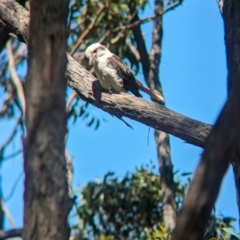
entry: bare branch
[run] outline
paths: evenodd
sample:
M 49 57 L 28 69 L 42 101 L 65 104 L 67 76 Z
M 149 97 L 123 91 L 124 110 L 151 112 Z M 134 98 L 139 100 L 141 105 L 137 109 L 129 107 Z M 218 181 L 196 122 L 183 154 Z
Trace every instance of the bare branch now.
M 127 27 L 132 21 L 137 12 L 137 9 L 130 17 L 128 21 L 128 25 L 122 28 L 121 28 L 120 32 L 118 31 L 119 32 L 117 36 L 112 39 L 111 39 L 110 43 L 113 44 L 115 44 L 123 38 L 126 34 L 126 33 L 129 29 Z
M 21 172 L 15 181 L 12 187 L 11 186 L 11 190 L 10 193 L 6 196 L 8 197 L 4 197 L 4 202 L 6 202 L 10 200 L 13 195 L 18 184 L 20 180 L 23 175 L 23 172 Z
M 159 15 L 163 14 L 163 10 L 162 12 L 160 12 L 156 14 L 149 17 L 147 17 L 143 19 L 134 20 L 137 18 L 135 18 L 136 14 L 134 15 L 133 20 L 134 22 L 125 26 L 121 26 L 114 29 L 113 30 L 112 32 L 117 32 L 121 30 L 130 30 L 145 23 L 149 22 L 153 20 L 159 16 Z
M 16 228 L 16 224 L 8 209 L 2 199 L 1 201 L 2 209 L 6 216 L 10 224 L 13 228 Z
M 4 116 L 7 112 L 9 108 L 8 107 L 9 102 L 13 99 L 12 87 L 11 84 L 7 84 L 7 95 L 4 101 L 3 102 L 2 108 L 0 110 L 0 117 Z
M 81 44 L 82 42 L 89 33 L 91 32 L 95 25 L 99 17 L 102 14 L 103 10 L 107 7 L 104 5 L 102 5 L 97 12 L 94 19 L 85 30 L 81 35 L 78 40 L 76 44 L 75 44 L 70 52 L 71 57 L 76 51 Z
M 19 150 L 13 153 L 2 158 L 2 161 L 5 161 L 10 159 L 13 158 L 19 154 L 23 152 L 22 149 Z
M 16 123 L 10 135 L 3 145 L 0 147 L 0 156 L 2 157 L 4 156 L 2 156 L 3 152 L 8 145 L 10 144 L 17 132 L 17 129 L 20 122 L 20 118 L 19 118 Z
M 178 6 L 182 4 L 183 0 L 169 0 L 164 8 L 164 14 L 168 12 L 169 11 L 173 10 L 178 7 Z
M 205 140 L 211 130 L 212 126 L 189 118 L 168 109 L 159 104 L 147 101 L 124 93 L 118 94 L 110 94 L 102 91 L 102 88 L 96 79 L 70 56 L 67 54 L 68 63 L 66 73 L 65 73 L 68 80 L 68 85 L 75 90 L 82 99 L 111 114 L 117 116 L 124 116 L 132 119 L 159 130 L 161 130 L 180 138 L 189 143 L 197 146 L 204 147 Z M 15 24 L 16 33 L 21 35 L 17 37 L 28 36 L 28 33 L 21 33 L 22 25 L 29 21 L 26 17 L 25 8 L 18 8 L 18 11 L 13 14 L 16 8 L 10 7 L 18 4 L 12 0 L 2 0 L 0 3 L 0 18 L 4 17 L 4 21 L 9 23 Z M 15 15 L 22 16 L 22 21 L 17 22 L 14 18 Z M 5 14 L 1 14 L 4 10 Z M 11 2 L 11 4 L 7 3 Z
M 145 23 L 149 22 L 153 20 L 157 17 L 159 16 L 157 15 L 159 14 L 148 17 L 139 20 L 139 19 L 140 18 L 136 17 L 136 12 L 132 15 L 132 19 L 129 19 L 134 22 L 132 23 L 130 23 L 124 26 L 121 26 L 116 28 L 111 31 L 108 31 L 100 38 L 99 43 L 103 43 L 112 31 L 113 33 L 121 31 L 115 38 L 111 40 L 111 44 L 115 44 L 122 36 L 123 38 L 123 33 L 126 33 L 126 31 L 131 30 Z M 138 20 L 136 20 L 137 18 Z
M 0 230 L 0 240 L 3 240 L 16 237 L 21 237 L 22 235 L 22 229 L 13 229 L 6 231 Z
M 140 56 L 138 51 L 135 46 L 128 41 L 126 43 L 131 51 L 134 55 L 137 61 L 138 60 L 139 61 L 140 60 Z
M 72 102 L 75 98 L 76 96 L 77 98 L 77 94 L 74 90 L 68 99 L 67 98 L 66 109 L 68 110 Z
M 21 80 L 20 79 L 18 76 L 17 72 L 15 68 L 14 55 L 13 53 L 11 40 L 9 40 L 7 44 L 7 47 L 9 59 L 9 69 L 11 77 L 15 86 L 17 90 L 17 94 L 21 103 L 22 107 L 22 112 L 24 117 L 25 117 L 25 113 L 26 105 L 25 96 Z

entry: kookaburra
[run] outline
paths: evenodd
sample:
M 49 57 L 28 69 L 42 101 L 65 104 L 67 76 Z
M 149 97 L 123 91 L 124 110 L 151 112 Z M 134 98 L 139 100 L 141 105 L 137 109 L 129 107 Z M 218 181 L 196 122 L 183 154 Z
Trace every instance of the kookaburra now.
M 85 52 L 85 56 L 89 59 L 89 65 L 93 65 L 96 75 L 103 89 L 110 91 L 112 90 L 118 92 L 125 92 L 129 91 L 133 93 L 136 97 L 142 97 L 139 91 L 139 89 L 147 93 L 154 98 L 162 102 L 164 101 L 162 97 L 156 93 L 145 87 L 136 79 L 134 75 L 128 67 L 123 62 L 119 57 L 112 53 L 104 46 L 99 43 L 94 43 L 87 48 Z

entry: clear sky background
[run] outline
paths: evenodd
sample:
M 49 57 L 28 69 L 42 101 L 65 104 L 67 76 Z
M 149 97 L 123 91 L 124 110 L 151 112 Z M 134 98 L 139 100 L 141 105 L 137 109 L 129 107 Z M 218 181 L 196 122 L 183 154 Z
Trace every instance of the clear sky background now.
M 163 21 L 164 31 L 162 50 L 162 60 L 160 70 L 160 75 L 167 107 L 191 118 L 207 123 L 213 124 L 226 99 L 226 68 L 223 23 L 218 7 L 215 0 L 194 1 L 186 0 L 177 9 L 166 14 Z M 74 163 L 74 174 L 73 187 L 76 188 L 96 178 L 102 178 L 107 171 L 114 171 L 120 178 L 128 171 L 134 171 L 135 167 L 152 161 L 157 165 L 157 157 L 155 143 L 153 137 L 153 129 L 151 129 L 148 142 L 148 127 L 139 123 L 125 119 L 133 126 L 134 130 L 128 128 L 119 120 L 96 108 L 91 107 L 92 114 L 104 120 L 96 131 L 92 128 L 86 127 L 84 121 L 80 120 L 74 125 L 69 123 L 70 134 L 67 146 Z M 22 157 L 17 157 L 2 164 L 1 172 L 4 197 L 8 196 L 17 178 L 22 174 L 21 180 L 18 184 L 10 200 L 6 204 L 18 227 L 22 226 L 22 204 L 23 182 Z M 183 172 L 193 172 L 199 160 L 202 149 L 186 143 L 181 140 L 171 136 L 171 150 L 174 169 Z M 231 167 L 224 180 L 216 206 L 218 213 L 233 217 L 238 218 L 238 213 L 233 175 Z M 11 130 L 14 121 L 1 121 L 0 126 L 1 131 L 0 138 L 0 145 L 4 142 Z M 152 22 L 142 26 L 150 49 Z M 13 145 L 8 149 L 9 153 L 19 148 L 20 135 Z M 153 14 L 153 3 L 142 16 L 145 17 Z M 137 77 L 143 81 L 142 72 Z M 9 222 L 5 225 L 10 228 Z M 236 226 L 238 232 L 238 225 L 236 221 Z

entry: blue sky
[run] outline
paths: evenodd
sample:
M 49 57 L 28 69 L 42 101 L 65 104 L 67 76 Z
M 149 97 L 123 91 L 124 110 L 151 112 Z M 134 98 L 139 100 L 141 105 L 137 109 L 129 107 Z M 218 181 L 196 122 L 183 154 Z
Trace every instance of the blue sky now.
M 215 0 L 193 1 L 185 0 L 183 4 L 175 10 L 168 13 L 164 16 L 164 35 L 162 49 L 162 61 L 160 71 L 160 75 L 167 107 L 186 116 L 208 123 L 213 124 L 226 99 L 226 66 L 224 40 L 223 23 Z M 157 157 L 153 134 L 153 129 L 151 129 L 148 142 L 148 127 L 136 122 L 126 119 L 135 129 L 130 129 L 117 119 L 96 108 L 91 107 L 94 115 L 107 121 L 102 121 L 100 127 L 97 131 L 87 127 L 80 119 L 75 125 L 69 123 L 70 134 L 67 146 L 74 163 L 74 177 L 73 184 L 74 188 L 81 186 L 88 181 L 100 178 L 108 171 L 115 171 L 118 176 L 122 176 L 128 171 L 133 171 L 136 166 L 147 163 L 151 160 L 157 165 Z M 193 172 L 199 160 L 202 149 L 185 143 L 181 140 L 171 136 L 171 150 L 174 169 L 183 172 Z M 217 203 L 217 212 L 237 218 L 238 214 L 232 169 L 230 168 L 225 178 Z M 4 196 L 8 195 L 15 181 L 22 172 L 22 160 L 20 156 L 3 163 L 1 171 Z M 18 226 L 22 224 L 22 202 L 23 176 L 12 197 L 6 204 Z M 14 122 L 0 121 L 1 132 L 0 145 L 8 135 Z M 149 47 L 150 47 L 152 22 L 143 26 L 143 30 Z M 151 4 L 142 17 L 152 15 L 153 11 Z M 19 138 L 9 150 L 10 153 L 13 148 L 18 149 L 19 143 Z M 137 78 L 144 80 L 141 72 Z M 5 226 L 10 227 L 7 221 Z

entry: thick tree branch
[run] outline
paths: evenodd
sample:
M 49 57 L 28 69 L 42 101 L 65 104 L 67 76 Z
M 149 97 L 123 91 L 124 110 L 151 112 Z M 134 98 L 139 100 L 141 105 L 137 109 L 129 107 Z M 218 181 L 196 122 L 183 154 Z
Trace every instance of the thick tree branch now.
M 0 230 L 0 240 L 3 240 L 16 237 L 21 237 L 22 235 L 22 229 L 13 229 L 6 231 Z
M 74 89 L 82 99 L 115 116 L 124 116 L 132 119 L 159 130 L 161 130 L 180 138 L 189 143 L 197 146 L 204 147 L 205 140 L 211 130 L 211 125 L 205 124 L 199 121 L 194 120 L 177 113 L 166 108 L 161 105 L 131 96 L 127 94 L 111 94 L 103 92 L 97 80 L 86 70 L 74 60 L 71 56 L 67 54 L 68 62 L 66 73 L 68 81 L 68 85 Z M 13 0 L 2 0 L 0 4 L 0 17 L 20 39 L 25 39 L 28 43 L 28 28 L 29 16 L 28 12 Z
M 7 27 L 6 28 L 4 24 L 0 24 L 0 37 L 1 35 L 0 40 L 0 51 L 4 48 L 6 44 L 9 39 L 10 36 L 9 35 L 10 32 L 8 28 Z M 16 0 L 19 4 L 24 5 L 24 3 L 27 1 L 25 0 Z

